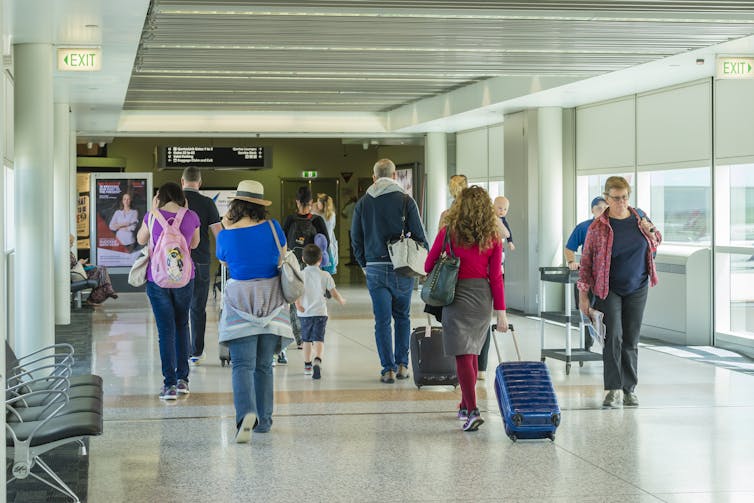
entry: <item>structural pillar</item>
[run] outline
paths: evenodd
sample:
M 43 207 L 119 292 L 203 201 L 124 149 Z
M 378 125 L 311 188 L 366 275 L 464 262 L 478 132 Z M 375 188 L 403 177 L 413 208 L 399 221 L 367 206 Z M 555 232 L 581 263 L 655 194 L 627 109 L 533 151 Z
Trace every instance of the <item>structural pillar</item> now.
M 69 242 L 70 210 L 70 202 L 73 197 L 73 192 L 71 188 L 70 143 L 70 121 L 68 104 L 54 104 L 54 133 L 53 150 L 54 154 L 53 169 L 53 205 L 55 300 L 55 324 L 70 324 L 70 246 Z
M 427 185 L 425 215 L 427 238 L 431 245 L 438 231 L 438 225 L 441 213 L 447 208 L 447 184 L 448 180 L 447 157 L 447 144 L 446 133 L 431 132 L 426 134 L 425 149 L 425 169 Z
M 53 63 L 53 47 L 48 44 L 19 44 L 14 46 L 15 76 L 14 122 L 15 126 L 15 221 L 16 247 L 14 272 L 15 280 L 15 349 L 18 354 L 23 355 L 54 343 L 54 285 L 53 262 L 55 255 L 53 245 L 53 169 L 52 164 L 53 140 L 53 83 L 52 79 Z
M 537 135 L 540 204 L 538 229 L 539 256 L 541 266 L 560 266 L 563 262 L 563 217 L 562 213 L 563 203 L 563 114 L 561 108 L 552 107 L 538 108 Z

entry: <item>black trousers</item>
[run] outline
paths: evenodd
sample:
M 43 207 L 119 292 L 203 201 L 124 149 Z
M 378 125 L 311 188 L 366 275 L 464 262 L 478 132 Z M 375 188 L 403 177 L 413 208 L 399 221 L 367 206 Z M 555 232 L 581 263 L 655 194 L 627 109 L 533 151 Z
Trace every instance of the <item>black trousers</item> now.
M 596 298 L 595 309 L 604 313 L 604 321 L 606 328 L 606 334 L 605 347 L 603 351 L 604 373 L 604 389 L 609 390 L 616 390 L 621 389 L 625 392 L 633 392 L 638 382 L 638 345 L 640 330 L 647 298 L 648 287 L 644 287 L 630 294 L 622 296 L 610 291 L 605 299 Z

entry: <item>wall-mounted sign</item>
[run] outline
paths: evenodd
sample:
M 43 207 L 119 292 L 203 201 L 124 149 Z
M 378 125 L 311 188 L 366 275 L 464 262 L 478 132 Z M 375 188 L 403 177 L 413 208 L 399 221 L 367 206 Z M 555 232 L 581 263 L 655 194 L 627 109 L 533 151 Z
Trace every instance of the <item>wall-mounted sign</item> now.
M 266 162 L 266 147 L 226 147 L 204 146 L 161 146 L 159 150 L 159 168 L 164 169 L 183 169 L 189 166 L 193 166 L 202 169 L 262 169 L 270 167 Z
M 734 57 L 719 57 L 717 60 L 717 79 L 750 79 L 754 78 L 754 58 Z
M 101 70 L 102 64 L 102 55 L 101 48 L 59 48 L 57 51 L 57 67 L 59 71 L 97 71 Z
M 305 178 L 317 178 L 318 176 L 318 172 L 316 171 L 302 171 L 302 177 Z

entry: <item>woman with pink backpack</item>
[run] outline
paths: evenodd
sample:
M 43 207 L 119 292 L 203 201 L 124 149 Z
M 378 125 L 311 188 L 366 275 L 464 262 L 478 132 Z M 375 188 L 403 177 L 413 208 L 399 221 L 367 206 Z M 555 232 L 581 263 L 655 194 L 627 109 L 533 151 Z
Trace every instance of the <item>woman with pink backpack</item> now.
M 172 181 L 161 186 L 153 201 L 152 210 L 146 214 L 136 239 L 141 246 L 149 243 L 149 266 L 147 270 L 146 292 L 151 304 L 157 326 L 162 370 L 164 381 L 159 395 L 160 399 L 175 400 L 178 394 L 188 394 L 189 357 L 188 350 L 190 344 L 189 323 L 189 313 L 193 289 L 194 268 L 190 251 L 198 246 L 200 239 L 200 220 L 197 214 L 186 207 L 186 199 L 180 186 Z

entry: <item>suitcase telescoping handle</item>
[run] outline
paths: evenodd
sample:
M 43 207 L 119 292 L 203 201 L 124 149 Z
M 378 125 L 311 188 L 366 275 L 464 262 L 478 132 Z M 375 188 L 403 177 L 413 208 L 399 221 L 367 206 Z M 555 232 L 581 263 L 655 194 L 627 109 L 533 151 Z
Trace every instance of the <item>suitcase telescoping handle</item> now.
M 491 332 L 490 336 L 492 337 L 495 347 L 499 362 L 503 364 L 503 361 L 497 338 L 494 336 L 497 331 L 497 325 L 493 324 L 491 327 Z M 515 350 L 517 355 L 518 361 L 522 361 L 521 356 L 519 349 L 518 343 L 513 324 L 509 324 L 508 329 L 511 334 L 514 344 Z

